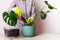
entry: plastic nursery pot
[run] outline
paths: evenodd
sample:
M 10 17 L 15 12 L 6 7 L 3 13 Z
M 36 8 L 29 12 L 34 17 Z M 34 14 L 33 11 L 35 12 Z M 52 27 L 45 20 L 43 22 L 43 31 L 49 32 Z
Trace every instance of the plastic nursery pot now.
M 13 29 L 9 28 L 10 29 L 4 28 L 5 36 L 10 37 L 18 37 L 20 35 L 19 30 L 18 28 L 11 28 Z
M 23 26 L 22 27 L 22 33 L 24 37 L 32 37 L 36 34 L 33 33 L 35 32 L 34 28 L 35 30 L 34 26 L 30 26 L 27 25 Z

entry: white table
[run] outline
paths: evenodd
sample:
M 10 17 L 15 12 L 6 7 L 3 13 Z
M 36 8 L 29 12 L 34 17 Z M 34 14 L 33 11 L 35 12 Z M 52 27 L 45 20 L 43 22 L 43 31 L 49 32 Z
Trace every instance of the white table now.
M 18 38 L 12 37 L 12 40 L 60 40 L 60 34 L 43 34 L 33 37 L 16 37 Z M 11 40 L 11 37 L 7 37 L 3 35 L 0 35 L 0 40 Z

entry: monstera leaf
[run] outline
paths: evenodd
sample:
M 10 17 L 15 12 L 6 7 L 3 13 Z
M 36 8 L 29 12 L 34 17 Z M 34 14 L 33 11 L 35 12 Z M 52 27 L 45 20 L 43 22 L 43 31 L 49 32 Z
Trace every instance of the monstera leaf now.
M 44 1 L 46 5 L 48 5 L 48 1 Z
M 3 18 L 6 23 L 11 26 L 15 26 L 17 23 L 17 16 L 14 11 L 10 11 L 8 14 L 8 12 L 4 12 L 3 14 Z
M 47 15 L 44 11 L 41 11 L 40 14 L 40 16 L 42 20 L 46 19 Z

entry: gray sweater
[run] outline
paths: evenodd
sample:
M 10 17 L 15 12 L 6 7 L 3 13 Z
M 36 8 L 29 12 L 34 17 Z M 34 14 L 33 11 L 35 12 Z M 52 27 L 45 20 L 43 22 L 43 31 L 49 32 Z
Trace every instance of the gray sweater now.
M 28 18 L 31 17 L 34 19 L 35 15 L 35 4 L 33 0 L 26 0 L 26 1 L 25 5 L 22 1 L 23 0 L 13 0 L 13 1 L 11 5 L 8 10 L 11 10 L 12 8 L 17 7 L 21 8 L 24 19 L 25 17 L 25 20 L 28 15 Z M 25 24 L 21 21 L 19 19 L 17 24 Z M 27 16 L 26 14 L 27 12 Z M 20 21 L 20 22 L 19 23 L 19 21 Z

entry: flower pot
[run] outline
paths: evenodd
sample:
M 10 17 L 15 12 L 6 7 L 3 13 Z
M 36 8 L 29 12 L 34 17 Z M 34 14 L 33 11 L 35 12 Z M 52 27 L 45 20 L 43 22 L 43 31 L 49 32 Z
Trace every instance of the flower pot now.
M 4 28 L 5 35 L 8 37 L 15 37 L 19 36 L 19 29 L 17 28 L 12 28 L 12 27 L 8 29 L 6 28 Z
M 22 33 L 24 37 L 33 37 L 34 35 L 35 29 L 34 31 L 34 26 L 22 26 Z

